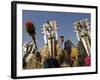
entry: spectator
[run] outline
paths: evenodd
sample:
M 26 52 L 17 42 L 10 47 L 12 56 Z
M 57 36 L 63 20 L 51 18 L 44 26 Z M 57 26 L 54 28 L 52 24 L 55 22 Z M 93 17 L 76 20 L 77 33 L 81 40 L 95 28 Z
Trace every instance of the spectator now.
M 64 36 L 60 36 L 60 45 L 64 50 Z

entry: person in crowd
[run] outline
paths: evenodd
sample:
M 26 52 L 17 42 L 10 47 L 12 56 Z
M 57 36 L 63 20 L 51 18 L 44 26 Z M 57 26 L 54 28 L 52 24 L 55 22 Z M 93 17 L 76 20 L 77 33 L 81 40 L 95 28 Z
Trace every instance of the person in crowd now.
M 86 56 L 87 55 L 84 47 L 81 41 L 78 41 L 77 47 L 78 51 L 78 66 L 84 66 L 84 60 Z
M 78 66 L 78 54 L 79 56 L 77 47 L 73 47 L 71 51 L 71 56 L 70 54 L 71 58 L 71 62 L 73 67 Z
M 72 42 L 70 40 L 66 40 L 64 44 L 64 49 L 67 53 L 67 59 L 68 63 L 72 68 L 71 58 L 71 54 L 72 46 Z
M 60 66 L 60 65 L 57 59 L 53 58 L 49 58 L 47 59 L 46 59 L 43 65 L 44 68 L 59 68 Z
M 60 45 L 64 50 L 64 36 L 60 36 Z
M 90 66 L 91 64 L 91 59 L 90 55 L 86 55 L 85 59 L 84 60 L 84 66 Z

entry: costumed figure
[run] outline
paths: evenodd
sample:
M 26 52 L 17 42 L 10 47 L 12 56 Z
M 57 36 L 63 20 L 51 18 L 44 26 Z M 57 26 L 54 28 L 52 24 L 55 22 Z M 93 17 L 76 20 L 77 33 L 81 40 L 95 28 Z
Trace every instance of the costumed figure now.
M 66 67 L 64 66 L 63 66 L 63 62 L 66 60 L 67 56 L 66 51 L 58 44 L 58 40 L 57 27 L 56 22 L 54 19 L 53 21 L 49 21 L 46 23 L 44 23 L 42 27 L 43 27 L 42 30 L 43 28 L 44 40 L 45 44 L 46 43 L 44 47 L 43 48 L 40 53 L 42 57 L 42 63 L 40 63 L 45 65 L 43 65 L 45 68 L 48 67 L 52 68 L 57 67 L 55 68 L 60 67 Z
M 41 59 L 40 54 L 38 51 L 35 38 L 35 33 L 36 33 L 35 31 L 35 27 L 33 23 L 29 21 L 27 22 L 26 23 L 26 30 L 30 37 L 32 37 L 32 41 L 30 41 L 24 44 L 23 48 L 24 52 L 23 59 L 23 68 L 25 69 L 29 69 L 40 68 L 40 63 Z

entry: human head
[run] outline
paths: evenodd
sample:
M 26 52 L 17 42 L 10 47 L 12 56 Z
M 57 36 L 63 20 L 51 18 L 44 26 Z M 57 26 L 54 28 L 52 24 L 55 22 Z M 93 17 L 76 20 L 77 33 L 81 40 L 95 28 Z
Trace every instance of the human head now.
M 63 43 L 64 41 L 64 36 L 60 36 L 60 42 Z
M 46 59 L 43 65 L 44 68 L 59 68 L 60 66 L 60 65 L 57 59 L 53 58 L 49 58 L 47 59 Z

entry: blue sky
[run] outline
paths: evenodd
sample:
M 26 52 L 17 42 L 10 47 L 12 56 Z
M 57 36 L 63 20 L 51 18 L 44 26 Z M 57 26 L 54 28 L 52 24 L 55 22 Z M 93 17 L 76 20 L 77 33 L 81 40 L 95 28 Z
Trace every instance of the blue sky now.
M 28 21 L 31 21 L 35 24 L 36 28 L 36 37 L 38 49 L 42 48 L 42 47 L 44 44 L 43 36 L 41 28 L 41 25 L 46 22 L 50 20 L 56 20 L 59 30 L 58 28 L 58 36 L 59 38 L 62 34 L 64 36 L 65 40 L 70 39 L 76 46 L 77 42 L 77 38 L 75 33 L 74 32 L 73 23 L 82 19 L 84 19 L 89 18 L 87 19 L 91 20 L 91 15 L 88 13 L 77 13 L 61 12 L 55 12 L 39 11 L 23 10 L 22 16 L 23 22 L 23 29 L 22 34 L 23 40 L 23 44 L 28 41 L 31 41 L 32 40 L 31 37 L 29 37 L 25 29 L 26 25 L 25 27 L 25 23 Z

